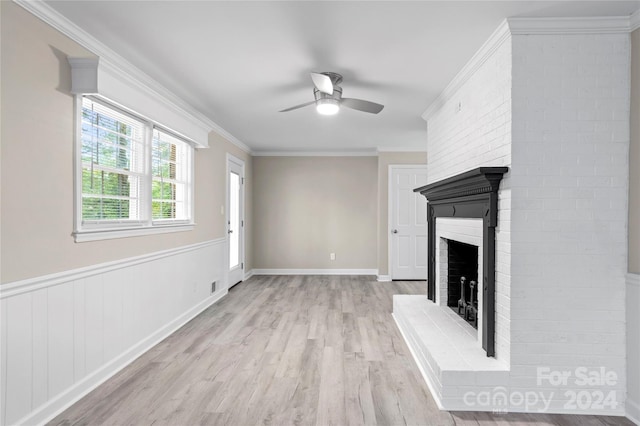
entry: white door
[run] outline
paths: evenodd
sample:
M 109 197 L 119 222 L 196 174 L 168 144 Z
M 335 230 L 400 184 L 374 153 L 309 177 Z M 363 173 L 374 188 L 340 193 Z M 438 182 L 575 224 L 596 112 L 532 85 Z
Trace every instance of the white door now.
M 229 289 L 244 279 L 244 162 L 230 155 L 227 158 L 227 223 L 229 263 L 228 277 Z
M 398 166 L 390 165 L 389 170 L 390 181 L 389 194 L 389 204 L 390 208 L 389 221 L 390 275 L 393 280 L 426 280 L 427 276 L 427 203 L 425 197 L 413 191 L 414 189 L 425 185 L 427 181 L 426 166 Z

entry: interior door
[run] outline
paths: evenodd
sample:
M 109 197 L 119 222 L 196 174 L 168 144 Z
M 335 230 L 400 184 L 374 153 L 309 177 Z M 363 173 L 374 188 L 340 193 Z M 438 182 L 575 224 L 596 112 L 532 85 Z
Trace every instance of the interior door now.
M 227 223 L 229 263 L 228 277 L 229 289 L 244 279 L 244 163 L 235 157 L 229 156 L 227 162 Z
M 390 274 L 392 280 L 426 280 L 427 276 L 427 203 L 425 197 L 412 191 L 416 188 L 425 185 L 427 181 L 426 166 L 389 166 L 390 180 L 389 194 L 390 198 L 390 236 L 389 240 L 390 252 Z

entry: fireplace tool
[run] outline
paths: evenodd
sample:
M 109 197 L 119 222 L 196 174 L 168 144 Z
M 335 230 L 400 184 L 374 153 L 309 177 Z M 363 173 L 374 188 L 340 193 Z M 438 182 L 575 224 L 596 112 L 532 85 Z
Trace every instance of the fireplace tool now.
M 465 309 L 465 320 L 473 324 L 476 329 L 477 327 L 477 320 L 478 314 L 477 302 L 474 290 L 477 284 L 476 281 L 470 281 L 470 300 Z
M 466 293 L 466 284 L 465 286 L 467 279 L 463 275 L 460 279 L 460 292 L 461 296 L 458 302 L 458 314 L 466 314 L 467 303 L 466 298 L 467 300 Z

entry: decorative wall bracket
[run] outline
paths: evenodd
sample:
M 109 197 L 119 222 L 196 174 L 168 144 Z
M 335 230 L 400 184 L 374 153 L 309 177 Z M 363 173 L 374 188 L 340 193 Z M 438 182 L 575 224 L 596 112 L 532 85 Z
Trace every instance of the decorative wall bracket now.
M 428 229 L 428 272 L 427 295 L 429 299 L 435 302 L 435 277 L 436 271 L 435 258 L 436 218 L 441 217 L 470 218 L 483 218 L 483 301 L 482 305 L 483 333 L 482 345 L 488 356 L 495 357 L 495 230 L 498 220 L 498 189 L 504 174 L 508 172 L 508 167 L 481 167 L 413 190 L 418 192 L 426 197 L 428 202 L 427 217 Z

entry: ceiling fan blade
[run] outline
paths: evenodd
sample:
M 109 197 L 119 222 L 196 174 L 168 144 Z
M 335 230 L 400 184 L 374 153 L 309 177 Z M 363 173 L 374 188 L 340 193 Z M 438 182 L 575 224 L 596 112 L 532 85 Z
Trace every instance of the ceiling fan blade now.
M 312 72 L 310 75 L 316 88 L 321 92 L 331 95 L 333 94 L 333 84 L 330 77 L 324 74 Z
M 315 101 L 312 101 L 298 105 L 279 111 L 280 112 L 286 112 L 304 107 L 315 103 L 317 101 L 313 100 Z
M 342 98 L 340 104 L 346 107 L 365 112 L 370 113 L 376 114 L 380 112 L 384 107 L 384 105 L 379 104 L 372 102 L 358 99 L 350 98 Z

